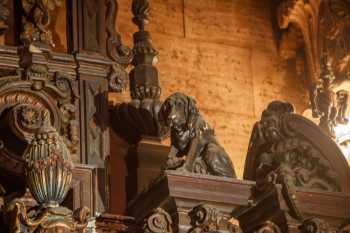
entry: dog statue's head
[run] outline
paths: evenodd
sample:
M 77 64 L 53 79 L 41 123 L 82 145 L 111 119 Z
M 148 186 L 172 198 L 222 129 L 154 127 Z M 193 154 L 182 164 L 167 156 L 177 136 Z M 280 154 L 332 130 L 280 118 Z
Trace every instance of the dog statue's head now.
M 171 138 L 172 144 L 180 150 L 184 150 L 187 146 L 192 136 L 195 120 L 198 116 L 199 112 L 194 99 L 182 93 L 174 93 L 165 100 L 159 112 L 159 119 L 162 124 L 170 129 L 171 133 Z

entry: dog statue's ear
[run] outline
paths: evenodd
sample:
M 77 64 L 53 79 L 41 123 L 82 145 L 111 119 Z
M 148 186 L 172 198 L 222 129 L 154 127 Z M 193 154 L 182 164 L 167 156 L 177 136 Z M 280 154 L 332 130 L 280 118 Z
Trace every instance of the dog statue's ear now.
M 157 115 L 158 119 L 157 119 L 159 123 L 161 126 L 165 126 L 166 123 L 165 114 L 167 110 L 166 107 L 167 109 L 167 100 L 164 102 L 163 102 L 159 110 Z
M 188 96 L 187 97 L 187 114 L 188 112 L 187 121 L 187 127 L 188 129 L 192 129 L 193 128 L 193 124 L 196 117 L 198 116 L 199 112 L 199 111 L 196 105 L 196 101 L 192 98 Z

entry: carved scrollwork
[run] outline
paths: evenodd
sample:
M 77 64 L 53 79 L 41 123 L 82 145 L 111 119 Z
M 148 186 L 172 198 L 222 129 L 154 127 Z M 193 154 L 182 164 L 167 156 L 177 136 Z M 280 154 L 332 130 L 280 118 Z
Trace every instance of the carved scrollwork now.
M 118 9 L 118 2 L 115 0 L 107 0 L 106 3 L 107 7 L 106 20 L 106 30 L 108 35 L 107 44 L 107 53 L 109 57 L 113 62 L 111 66 L 111 70 L 108 78 L 109 80 L 109 87 L 111 91 L 119 92 L 123 91 L 126 87 L 128 83 L 128 75 L 125 69 L 125 67 L 129 65 L 133 57 L 133 53 L 131 49 L 123 44 L 121 38 L 120 34 L 116 30 L 116 20 Z
M 255 125 L 249 147 L 245 172 L 245 178 L 250 179 L 252 178 L 256 180 L 258 189 L 260 184 L 266 184 L 266 179 L 273 183 L 280 183 L 292 187 L 303 187 L 312 189 L 332 191 L 341 191 L 341 177 L 333 167 L 332 163 L 326 157 L 313 143 L 311 138 L 304 138 L 298 128 L 294 128 L 294 124 L 305 124 L 304 131 L 312 130 L 319 131 L 319 129 L 307 120 L 293 114 L 294 109 L 289 103 L 274 101 L 268 105 L 267 109 L 263 112 L 261 120 Z M 249 173 L 247 169 L 253 169 Z
M 143 230 L 147 233 L 171 233 L 173 232 L 172 227 L 173 222 L 171 216 L 165 210 L 161 208 L 157 208 L 144 220 Z
M 240 233 L 241 231 L 240 226 L 236 225 L 229 222 L 229 218 L 223 214 L 215 208 L 211 206 L 203 204 L 195 207 L 191 210 L 188 214 L 190 218 L 192 227 L 189 231 L 189 233 L 219 233 L 223 231 L 228 231 L 232 233 Z
M 274 223 L 270 221 L 268 221 L 266 222 L 259 227 L 258 228 L 255 232 L 256 233 L 282 233 L 282 232 L 279 226 L 278 226 Z
M 24 203 L 17 199 L 16 199 L 4 206 L 4 220 L 6 221 L 7 231 L 10 232 L 22 232 L 26 229 L 26 232 L 50 232 L 50 230 L 53 230 L 61 232 L 74 232 L 85 229 L 88 223 L 89 211 L 87 208 L 80 208 L 73 212 L 68 209 L 64 207 L 48 208 L 37 210 L 27 210 Z
M 158 71 L 155 66 L 157 59 L 156 57 L 158 53 L 151 43 L 151 37 L 149 32 L 145 30 L 145 26 L 148 22 L 148 18 L 150 10 L 150 5 L 148 0 L 133 0 L 132 5 L 132 11 L 134 15 L 133 21 L 138 26 L 139 30 L 134 35 L 133 59 L 131 63 L 135 67 L 129 72 L 130 88 L 130 93 L 132 100 L 130 103 L 117 105 L 114 114 L 114 121 L 118 122 L 121 121 L 125 122 L 124 127 L 117 123 L 114 127 L 117 132 L 123 137 L 132 143 L 136 142 L 141 138 L 141 134 L 153 137 L 161 138 L 165 136 L 167 132 L 159 123 L 158 118 L 158 114 L 161 104 L 160 97 L 161 93 L 161 89 L 158 77 Z M 124 71 L 117 66 L 112 69 L 110 82 L 110 86 L 117 90 L 121 90 L 126 82 L 124 78 Z
M 333 228 L 325 221 L 318 218 L 312 218 L 304 221 L 300 227 L 301 233 L 323 233 L 325 232 L 330 233 L 334 233 L 338 232 L 337 230 Z

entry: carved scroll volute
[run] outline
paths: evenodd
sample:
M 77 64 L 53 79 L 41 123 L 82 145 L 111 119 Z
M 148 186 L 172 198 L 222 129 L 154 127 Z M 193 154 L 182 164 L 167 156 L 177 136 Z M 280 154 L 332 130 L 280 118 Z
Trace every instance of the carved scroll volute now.
M 275 223 L 268 221 L 266 222 L 260 226 L 259 227 L 256 231 L 253 232 L 255 233 L 282 233 L 282 232 L 279 226 L 278 227 Z
M 112 60 L 111 70 L 108 78 L 109 80 L 109 87 L 110 91 L 117 92 L 121 92 L 127 87 L 128 83 L 128 74 L 125 69 L 130 63 L 133 57 L 133 53 L 131 49 L 123 44 L 121 38 L 120 34 L 116 30 L 116 21 L 118 10 L 118 2 L 115 0 L 106 0 L 107 9 L 106 18 L 106 30 L 108 35 L 107 42 L 107 53 L 108 57 Z
M 193 208 L 188 214 L 190 218 L 191 222 L 190 222 L 192 227 L 188 233 L 217 233 L 227 231 L 231 233 L 242 233 L 241 229 L 238 225 L 234 224 L 230 221 L 230 217 L 221 212 L 217 209 L 209 205 L 202 204 Z
M 300 228 L 301 232 L 302 233 L 321 233 L 325 232 L 329 233 L 333 233 L 340 232 L 336 229 L 331 227 L 329 223 L 321 219 L 317 218 L 310 218 L 312 219 L 308 219 L 303 222 Z
M 165 210 L 161 208 L 158 208 L 154 210 L 144 219 L 143 229 L 145 233 L 173 233 L 172 225 L 173 223 L 172 219 L 169 213 L 165 211 Z

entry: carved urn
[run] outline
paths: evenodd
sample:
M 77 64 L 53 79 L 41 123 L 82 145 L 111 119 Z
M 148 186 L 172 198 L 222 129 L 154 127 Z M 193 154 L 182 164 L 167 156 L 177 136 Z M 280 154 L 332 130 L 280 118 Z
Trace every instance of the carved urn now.
M 72 176 L 73 163 L 70 158 L 70 154 L 68 149 L 58 134 L 58 133 L 51 125 L 46 122 L 42 128 L 35 134 L 28 147 L 25 153 L 25 171 L 27 184 L 33 196 L 39 204 L 45 207 L 57 207 L 64 199 L 70 187 Z

